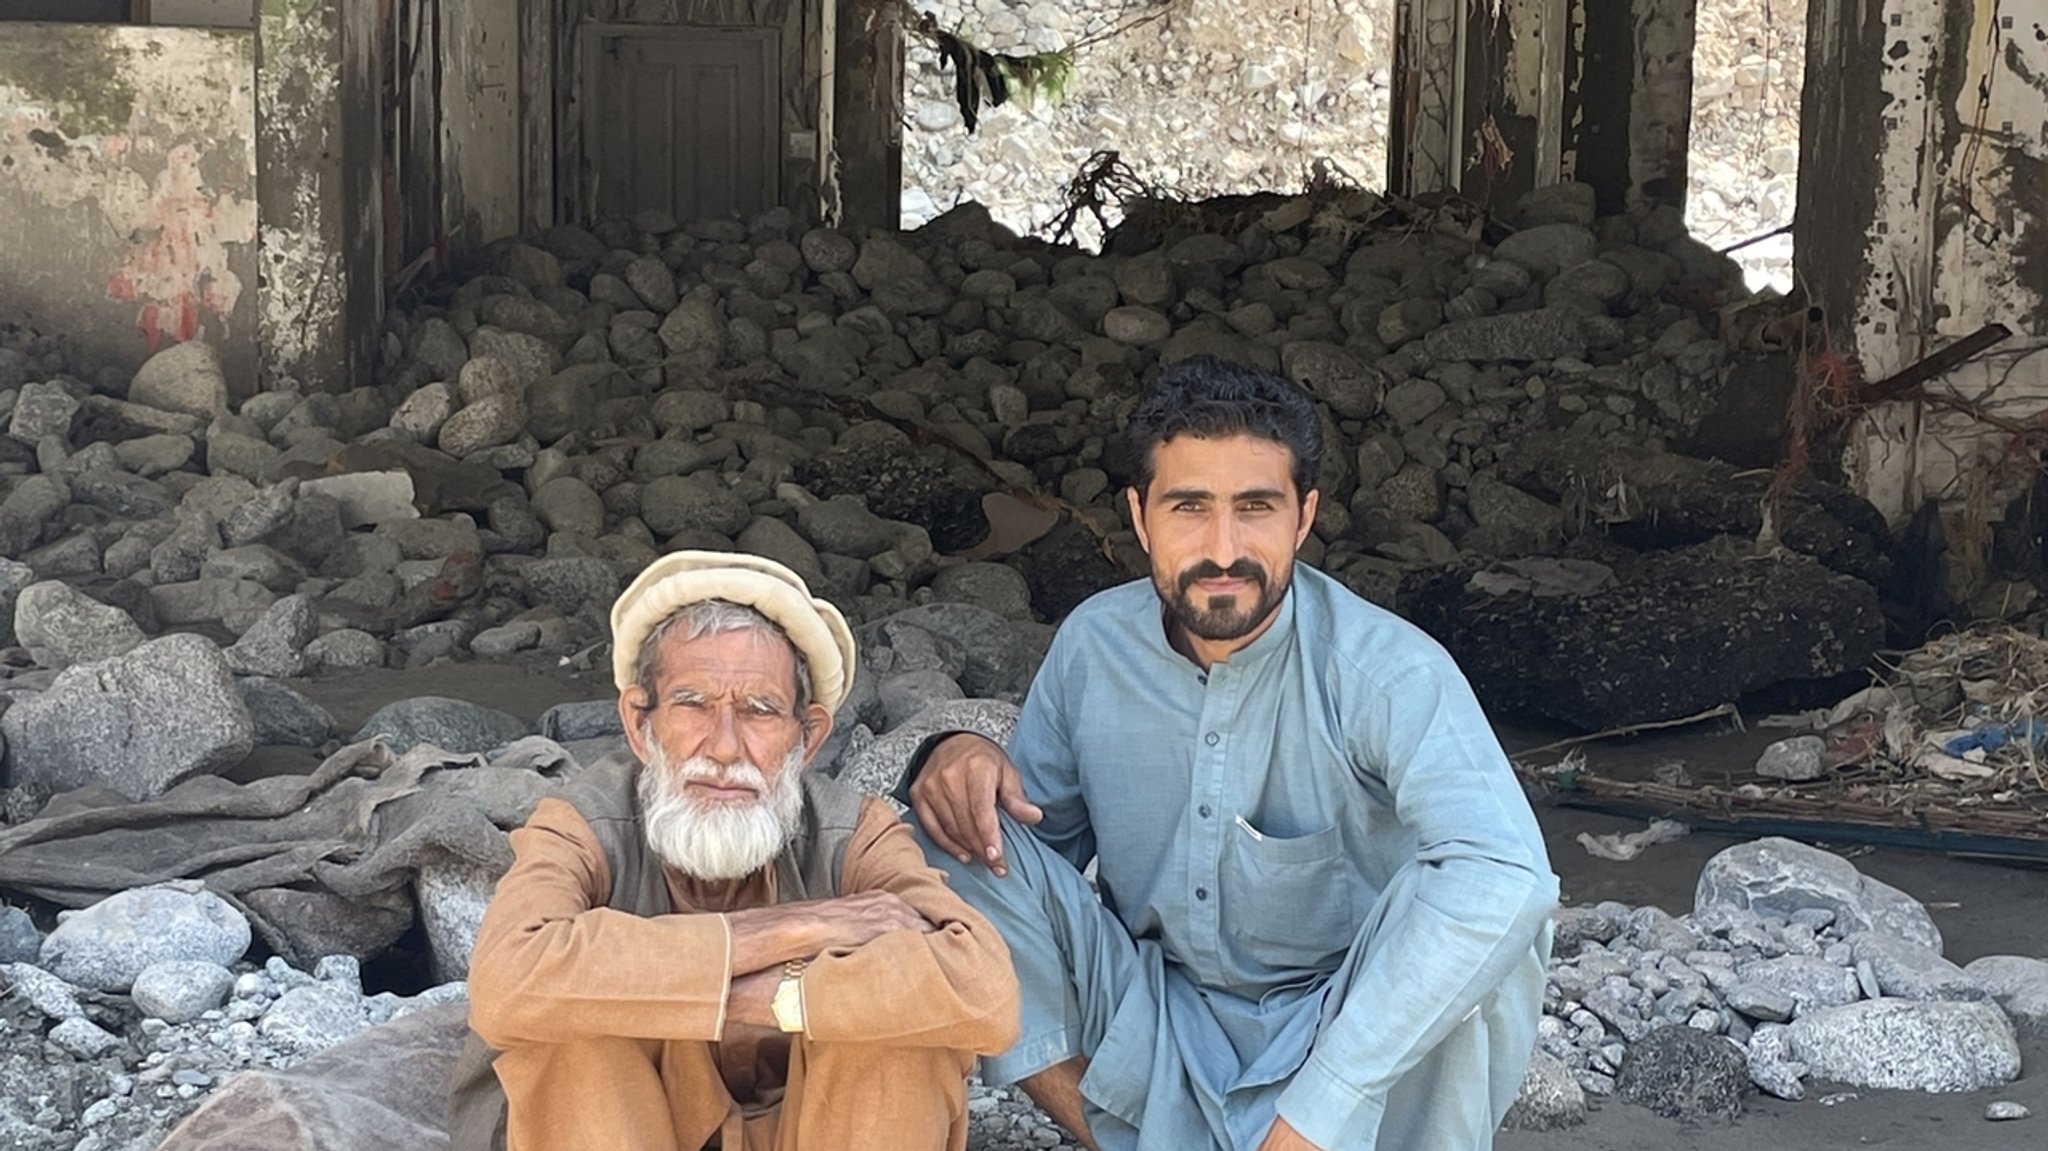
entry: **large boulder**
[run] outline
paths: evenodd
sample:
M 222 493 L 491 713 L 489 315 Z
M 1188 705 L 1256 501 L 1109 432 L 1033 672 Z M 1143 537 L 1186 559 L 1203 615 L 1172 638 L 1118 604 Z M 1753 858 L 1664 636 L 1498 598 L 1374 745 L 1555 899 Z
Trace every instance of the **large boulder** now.
M 434 1006 L 361 1033 L 284 1071 L 259 1070 L 242 1073 L 189 1117 L 160 1146 L 160 1151 L 383 1151 L 388 1148 L 438 1148 L 447 1145 L 447 1082 L 467 1032 L 465 1003 Z
M 1845 933 L 1873 931 L 1889 934 L 1940 954 L 1943 938 L 1924 907 L 1892 886 L 1861 874 L 1854 865 L 1832 853 L 1781 837 L 1770 837 L 1728 848 L 1714 856 L 1703 868 L 1696 885 L 1695 914 L 1719 905 L 1789 918 L 1799 911 L 1826 910 Z
M 1922 1002 L 1882 998 L 1806 1014 L 1789 1024 L 1793 1053 L 1817 1077 L 1860 1088 L 1952 1092 L 1974 1091 L 2009 1083 L 2019 1075 L 2022 1059 L 2013 1027 L 1996 1005 L 1982 1002 Z
M 0 719 L 0 731 L 9 750 L 10 783 L 63 791 L 99 783 L 135 801 L 152 799 L 187 778 L 228 768 L 240 762 L 254 746 L 254 725 L 220 650 L 201 636 L 176 633 L 107 660 L 77 665 L 62 672 L 47 691 L 8 710 Z
M 979 733 L 1000 744 L 1006 743 L 1015 726 L 1018 710 L 1016 706 L 998 701 L 967 699 L 936 704 L 876 740 L 855 740 L 841 761 L 835 777 L 867 794 L 888 795 L 896 788 L 915 753 L 927 738 L 944 732 L 967 731 Z
M 1464 564 L 1420 570 L 1403 580 L 1396 598 L 1400 612 L 1435 637 L 1457 659 L 1483 701 L 1501 712 L 1561 722 L 1586 731 L 1684 717 L 1786 682 L 1824 680 L 1867 665 L 1885 640 L 1884 617 L 1875 589 L 1800 555 L 1749 556 L 1736 547 L 1709 544 L 1623 559 L 1610 566 L 1611 578 L 1546 581 L 1523 572 L 1496 572 Z
M 1981 986 L 2003 1009 L 2017 1027 L 2048 1034 L 2048 960 L 2017 956 L 1983 956 L 1965 966 L 1964 973 Z
M 243 957 L 253 938 L 248 921 L 232 905 L 194 880 L 123 891 L 67 917 L 43 942 L 39 966 L 76 987 L 126 993 L 141 974 L 156 964 L 174 960 L 204 961 L 227 968 Z
M 349 742 L 356 743 L 375 738 L 383 739 L 400 755 L 420 745 L 431 745 L 456 754 L 485 754 L 532 733 L 525 721 L 507 713 L 460 700 L 435 696 L 423 696 L 394 702 L 373 713 Z
M 23 589 L 15 602 L 15 630 L 22 645 L 28 648 L 32 657 L 44 667 L 59 668 L 122 655 L 142 645 L 146 638 L 140 627 L 122 609 L 94 600 L 61 581 L 48 580 Z

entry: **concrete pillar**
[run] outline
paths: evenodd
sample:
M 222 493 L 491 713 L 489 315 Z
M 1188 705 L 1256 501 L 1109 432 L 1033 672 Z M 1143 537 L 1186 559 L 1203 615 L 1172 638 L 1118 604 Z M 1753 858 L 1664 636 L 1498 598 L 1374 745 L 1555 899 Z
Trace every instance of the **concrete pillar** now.
M 367 382 L 379 323 L 381 207 L 378 201 L 379 102 L 376 97 L 375 4 L 334 0 L 261 0 L 258 25 L 257 163 L 260 207 L 259 244 L 262 284 L 259 302 L 260 374 L 265 389 L 291 378 L 310 390 L 341 391 Z
M 1563 173 L 1595 187 L 1600 212 L 1611 213 L 1661 203 L 1682 207 L 1687 182 L 1693 58 L 1696 39 L 1696 9 L 1692 0 L 1571 0 L 1569 48 L 1565 68 L 1572 81 L 1564 101 Z
M 841 226 L 856 229 L 869 227 L 893 229 L 900 225 L 903 175 L 902 144 L 905 39 L 901 21 L 902 6 L 888 0 L 840 0 L 838 16 L 835 87 L 835 143 Z

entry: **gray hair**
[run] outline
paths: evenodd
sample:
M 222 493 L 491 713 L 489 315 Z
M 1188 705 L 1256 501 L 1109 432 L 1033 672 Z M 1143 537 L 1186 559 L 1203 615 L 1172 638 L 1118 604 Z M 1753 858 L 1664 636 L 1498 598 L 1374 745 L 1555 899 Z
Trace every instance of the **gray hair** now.
M 785 628 L 753 607 L 722 599 L 709 599 L 680 606 L 651 631 L 638 651 L 634 671 L 634 681 L 650 702 L 641 710 L 651 710 L 655 695 L 655 679 L 661 646 L 672 637 L 687 642 L 704 636 L 741 631 L 753 631 L 771 634 L 789 647 L 795 662 L 795 696 L 792 706 L 796 719 L 808 729 L 807 709 L 814 696 L 811 671 L 804 651 L 791 640 Z

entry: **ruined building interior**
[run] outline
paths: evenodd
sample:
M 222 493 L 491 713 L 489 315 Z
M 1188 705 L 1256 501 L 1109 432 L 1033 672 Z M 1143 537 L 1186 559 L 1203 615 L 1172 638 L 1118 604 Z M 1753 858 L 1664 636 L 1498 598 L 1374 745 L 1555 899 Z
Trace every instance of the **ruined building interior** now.
M 1315 398 L 1329 447 L 1303 561 L 1425 630 L 1465 669 L 1536 805 L 1565 891 L 1538 1055 L 1499 1147 L 1643 1147 L 1685 1128 L 1693 1145 L 2037 1147 L 2048 1101 L 2048 601 L 2048 6 L 1990 0 L 0 0 L 0 1145 L 24 1148 L 241 1148 L 233 1117 L 288 1112 L 310 1148 L 442 1144 L 419 1107 L 375 1108 L 392 1058 L 440 1059 L 482 908 L 533 803 L 618 742 L 605 611 L 638 570 L 677 548 L 754 551 L 787 564 L 856 625 L 863 669 L 822 768 L 885 795 L 927 734 L 1008 727 L 1059 622 L 1086 597 L 1148 571 L 1121 494 L 1136 472 L 1118 430 L 1159 367 L 1209 354 L 1293 379 Z M 975 1149 L 1073 1145 L 1018 1092 L 974 1085 Z M 90 936 L 116 899 L 186 967 L 165 972 Z M 1669 1084 L 1646 1070 L 1671 1027 L 1728 1039 Z M 1767 914 L 1760 891 L 1791 886 L 1811 899 Z

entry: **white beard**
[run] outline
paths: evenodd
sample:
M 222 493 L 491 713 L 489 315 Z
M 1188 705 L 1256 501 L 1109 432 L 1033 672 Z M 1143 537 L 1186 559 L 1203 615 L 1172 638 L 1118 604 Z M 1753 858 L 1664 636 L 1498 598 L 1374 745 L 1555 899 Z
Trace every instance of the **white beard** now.
M 771 786 L 757 766 L 745 761 L 724 767 L 701 755 L 672 768 L 658 742 L 647 739 L 651 752 L 637 784 L 648 846 L 666 863 L 685 875 L 704 880 L 744 879 L 770 864 L 800 829 L 803 798 L 801 786 L 805 747 L 800 743 L 790 752 Z M 701 803 L 691 798 L 683 786 L 692 779 L 718 779 L 722 784 L 753 787 L 761 798 L 748 804 Z

